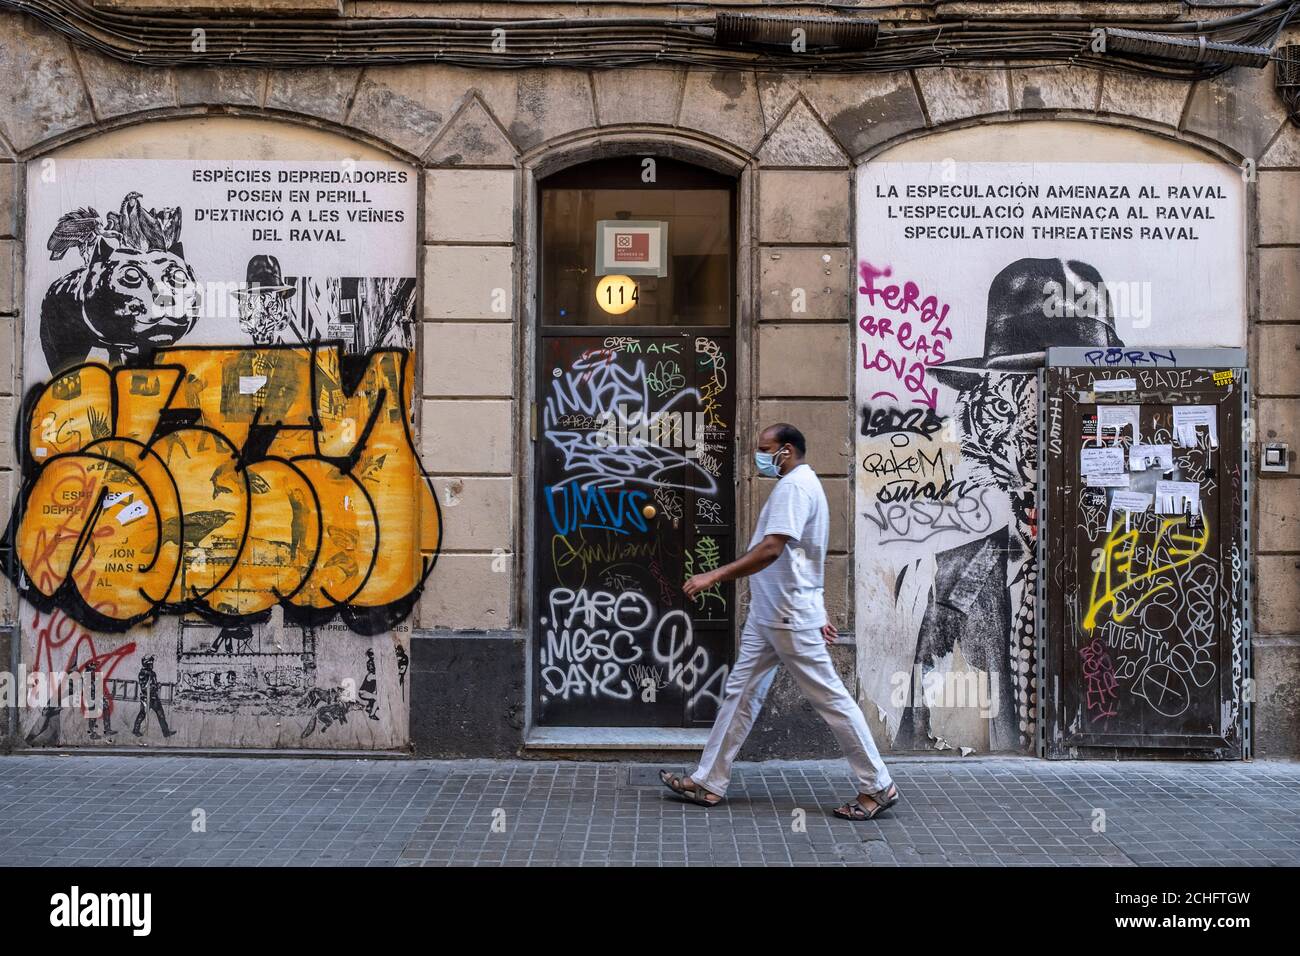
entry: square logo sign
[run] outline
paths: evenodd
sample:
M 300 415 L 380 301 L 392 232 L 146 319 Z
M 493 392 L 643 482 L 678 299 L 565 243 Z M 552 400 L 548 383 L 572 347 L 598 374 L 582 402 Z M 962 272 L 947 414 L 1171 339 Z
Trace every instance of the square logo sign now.
M 648 263 L 650 258 L 650 235 L 644 231 L 635 233 L 615 233 L 615 253 L 614 257 L 616 262 L 641 263 Z
M 597 220 L 596 241 L 595 276 L 618 274 L 661 277 L 667 275 L 668 251 L 668 223 L 661 220 Z

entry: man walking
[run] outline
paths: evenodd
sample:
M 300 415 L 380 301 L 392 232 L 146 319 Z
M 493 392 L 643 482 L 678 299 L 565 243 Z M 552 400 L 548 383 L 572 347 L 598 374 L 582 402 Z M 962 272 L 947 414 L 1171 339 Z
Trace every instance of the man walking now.
M 828 506 L 818 476 L 804 460 L 807 441 L 796 427 L 783 423 L 770 426 L 760 433 L 754 460 L 760 474 L 780 478 L 762 510 L 747 552 L 736 561 L 690 578 L 683 587 L 690 599 L 722 582 L 750 575 L 750 604 L 737 661 L 728 678 L 723 701 L 697 768 L 686 778 L 661 770 L 661 780 L 679 796 L 705 806 L 717 805 L 726 794 L 734 760 L 760 712 L 778 664 L 785 664 L 803 695 L 829 725 L 848 760 L 859 792 L 858 797 L 833 811 L 836 816 L 852 820 L 870 820 L 900 799 L 861 711 L 840 680 L 826 646 L 839 636 L 824 612 L 823 571 L 828 535 Z

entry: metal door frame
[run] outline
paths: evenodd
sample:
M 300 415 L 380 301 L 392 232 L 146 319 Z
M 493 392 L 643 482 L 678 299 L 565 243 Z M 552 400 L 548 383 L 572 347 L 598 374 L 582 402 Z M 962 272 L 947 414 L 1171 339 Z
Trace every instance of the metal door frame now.
M 731 323 L 727 330 L 734 343 L 736 442 L 745 430 L 752 432 L 756 418 L 756 399 L 752 385 L 756 352 L 750 340 L 756 327 L 754 312 L 757 244 L 756 164 L 752 157 L 731 148 L 682 134 L 621 131 L 576 137 L 560 149 L 541 151 L 523 160 L 519 249 L 515 290 L 520 297 L 517 354 L 521 356 L 517 378 L 515 469 L 521 520 L 514 531 L 516 553 L 527 557 L 515 565 L 520 570 L 512 590 L 517 617 L 514 625 L 524 644 L 524 737 L 537 726 L 533 707 L 536 676 L 535 670 L 536 562 L 532 552 L 536 534 L 536 460 L 532 425 L 539 384 L 537 369 L 543 328 L 540 315 L 541 179 L 561 169 L 593 159 L 623 156 L 665 156 L 699 165 L 733 177 L 733 305 Z M 735 485 L 734 511 L 736 528 L 749 527 L 752 504 L 739 459 L 733 474 Z M 705 334 L 722 328 L 716 326 L 670 327 L 671 333 Z M 737 649 L 739 629 L 737 614 L 730 634 L 733 659 Z M 550 326 L 552 330 L 568 330 L 594 334 L 597 327 Z M 663 330 L 659 327 L 618 326 L 618 334 L 628 334 L 628 329 Z

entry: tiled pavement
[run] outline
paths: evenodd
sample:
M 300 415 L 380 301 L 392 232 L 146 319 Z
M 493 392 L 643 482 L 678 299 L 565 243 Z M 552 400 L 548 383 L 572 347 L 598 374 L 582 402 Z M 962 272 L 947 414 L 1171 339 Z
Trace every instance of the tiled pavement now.
M 673 800 L 648 765 L 607 763 L 20 755 L 0 758 L 0 865 L 314 865 L 318 866 L 732 864 L 775 865 L 1300 865 L 1300 763 L 1059 763 L 1025 759 L 893 759 L 889 763 L 905 799 L 877 821 L 856 824 L 832 818 L 826 810 L 853 792 L 842 761 L 739 764 L 727 802 L 711 810 Z

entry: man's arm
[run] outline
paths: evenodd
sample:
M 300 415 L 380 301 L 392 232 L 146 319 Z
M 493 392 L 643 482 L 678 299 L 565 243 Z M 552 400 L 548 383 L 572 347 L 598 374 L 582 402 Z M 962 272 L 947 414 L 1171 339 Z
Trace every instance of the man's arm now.
M 736 560 L 711 571 L 696 574 L 685 582 L 684 591 L 689 598 L 693 598 L 699 593 L 719 583 L 754 574 L 773 563 L 779 556 L 791 537 L 783 534 L 768 534 L 753 548 Z

